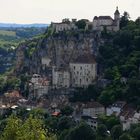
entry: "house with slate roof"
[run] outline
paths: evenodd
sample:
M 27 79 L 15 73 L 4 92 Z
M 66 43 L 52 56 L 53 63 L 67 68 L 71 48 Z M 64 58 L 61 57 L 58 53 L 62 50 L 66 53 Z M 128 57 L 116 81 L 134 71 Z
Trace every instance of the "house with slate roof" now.
M 90 28 L 89 27 L 89 26 L 92 27 L 93 30 L 97 30 L 102 31 L 105 29 L 108 31 L 119 31 L 120 29 L 120 13 L 118 9 L 118 7 L 117 7 L 115 12 L 114 15 L 114 20 L 112 17 L 108 16 L 98 16 L 100 17 L 95 16 L 92 22 L 87 23 L 86 29 Z

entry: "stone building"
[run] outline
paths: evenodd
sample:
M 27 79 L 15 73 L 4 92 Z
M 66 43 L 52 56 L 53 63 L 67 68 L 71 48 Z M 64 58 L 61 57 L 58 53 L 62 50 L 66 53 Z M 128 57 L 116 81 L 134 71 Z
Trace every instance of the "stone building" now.
M 41 59 L 41 63 L 43 67 L 43 68 L 48 67 L 50 66 L 51 60 L 50 58 L 46 57 L 42 57 Z
M 85 105 L 83 108 L 83 116 L 97 117 L 99 115 L 105 114 L 105 109 L 103 105 L 97 102 L 89 102 L 86 104 Z
M 84 56 L 81 56 L 79 57 L 74 61 L 70 63 L 71 80 L 71 86 L 74 87 L 87 87 L 91 84 L 93 83 L 96 78 L 97 74 L 97 65 L 95 60 L 92 56 L 88 55 Z
M 54 32 L 55 31 L 57 33 L 61 31 L 64 31 L 77 29 L 76 24 L 75 26 L 76 19 L 72 19 L 72 21 L 71 21 L 68 19 L 63 19 L 61 23 L 53 23 L 52 21 L 51 26 Z
M 124 107 L 126 104 L 126 102 L 124 101 L 118 101 L 114 103 L 110 106 L 106 108 L 106 114 L 107 116 L 111 116 L 113 113 L 115 116 L 119 116 L 121 112 L 121 111 Z
M 84 120 L 93 130 L 97 130 L 98 126 L 98 118 L 97 117 L 83 116 L 82 115 L 82 120 Z
M 70 86 L 70 75 L 69 71 L 63 68 L 64 69 L 59 68 L 61 69 L 58 69 L 54 67 L 53 66 L 52 75 L 52 82 L 53 88 L 69 88 Z
M 95 16 L 92 22 L 87 23 L 86 28 L 87 30 L 90 26 L 92 29 L 93 30 L 97 30 L 102 31 L 106 28 L 107 31 L 119 31 L 120 29 L 120 13 L 118 9 L 118 7 L 117 7 L 115 12 L 114 15 L 114 20 L 112 17 L 108 16 L 98 16 L 100 17 Z
M 30 93 L 32 93 L 28 96 L 33 97 L 34 97 L 38 98 L 44 95 L 47 95 L 48 94 L 50 82 L 47 77 L 40 77 L 42 76 L 38 74 L 34 74 L 31 79 L 30 82 L 29 86 L 30 88 Z

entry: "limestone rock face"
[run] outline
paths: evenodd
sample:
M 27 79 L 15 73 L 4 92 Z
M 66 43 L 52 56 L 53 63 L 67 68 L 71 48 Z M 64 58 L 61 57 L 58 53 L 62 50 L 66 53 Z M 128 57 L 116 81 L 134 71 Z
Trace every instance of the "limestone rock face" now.
M 96 56 L 98 53 L 98 48 L 100 44 L 100 33 L 98 32 L 89 32 L 91 33 L 80 32 L 76 31 L 78 32 L 74 32 L 73 34 L 69 32 L 69 33 L 66 32 L 49 36 L 50 37 L 43 37 L 43 38 L 38 40 L 36 44 L 36 46 L 34 46 L 35 50 L 30 56 L 23 56 L 24 60 L 19 57 L 18 56 L 19 52 L 17 50 L 17 61 L 19 58 L 23 61 L 22 63 L 22 67 L 18 66 L 19 70 L 18 68 L 18 71 L 22 70 L 19 68 L 26 68 L 26 72 L 31 74 L 34 73 L 41 73 L 42 71 L 42 66 L 41 61 L 43 57 L 46 57 L 50 59 L 51 60 L 50 64 L 50 68 L 53 64 L 54 65 L 58 67 L 67 67 L 69 63 L 75 59 L 79 56 L 87 54 L 86 55 L 92 54 Z M 25 43 L 24 46 L 27 46 L 23 48 L 25 49 L 18 49 L 21 51 L 25 53 L 26 52 L 28 52 L 29 44 L 31 43 Z M 19 48 L 23 46 L 23 44 L 19 47 Z

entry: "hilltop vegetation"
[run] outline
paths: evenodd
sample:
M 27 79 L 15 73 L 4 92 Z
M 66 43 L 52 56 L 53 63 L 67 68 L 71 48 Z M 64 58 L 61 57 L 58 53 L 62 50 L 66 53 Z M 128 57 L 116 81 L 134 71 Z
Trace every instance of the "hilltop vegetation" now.
M 110 82 L 110 83 L 101 93 L 99 100 L 106 105 L 110 104 L 117 100 L 125 100 L 134 104 L 138 107 L 139 107 L 140 103 L 140 94 L 139 96 L 140 90 L 140 61 L 140 22 L 138 18 L 134 23 L 134 21 L 130 21 L 126 18 L 127 22 L 126 23 L 121 29 L 119 32 L 113 35 L 105 34 L 107 35 L 103 37 L 109 37 L 105 43 L 104 46 L 100 46 L 99 50 L 100 52 L 99 61 L 98 61 L 101 66 L 102 66 L 103 72 L 102 70 L 103 77 L 111 81 Z
M 97 58 L 98 65 L 99 71 L 99 78 L 107 80 L 106 81 L 106 86 L 104 87 L 100 87 L 97 82 L 94 86 L 90 85 L 87 89 L 83 90 L 79 89 L 75 95 L 71 100 L 74 101 L 89 101 L 92 99 L 96 100 L 100 102 L 106 106 L 110 105 L 116 101 L 121 100 L 123 100 L 127 102 L 132 104 L 136 108 L 139 110 L 140 104 L 140 54 L 140 18 L 135 21 L 133 21 L 129 20 L 128 15 L 124 15 L 121 20 L 121 29 L 120 31 L 116 33 L 112 33 L 108 32 L 105 30 L 102 32 L 102 36 L 101 36 L 105 43 L 99 47 L 99 54 Z

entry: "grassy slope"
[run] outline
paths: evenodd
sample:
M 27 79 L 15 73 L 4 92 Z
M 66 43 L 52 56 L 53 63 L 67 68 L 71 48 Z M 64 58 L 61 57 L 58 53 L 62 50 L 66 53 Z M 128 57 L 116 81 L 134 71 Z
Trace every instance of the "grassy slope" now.
M 7 36 L 14 36 L 15 37 L 16 36 L 16 32 L 12 31 L 2 30 L 0 30 L 0 35 Z

